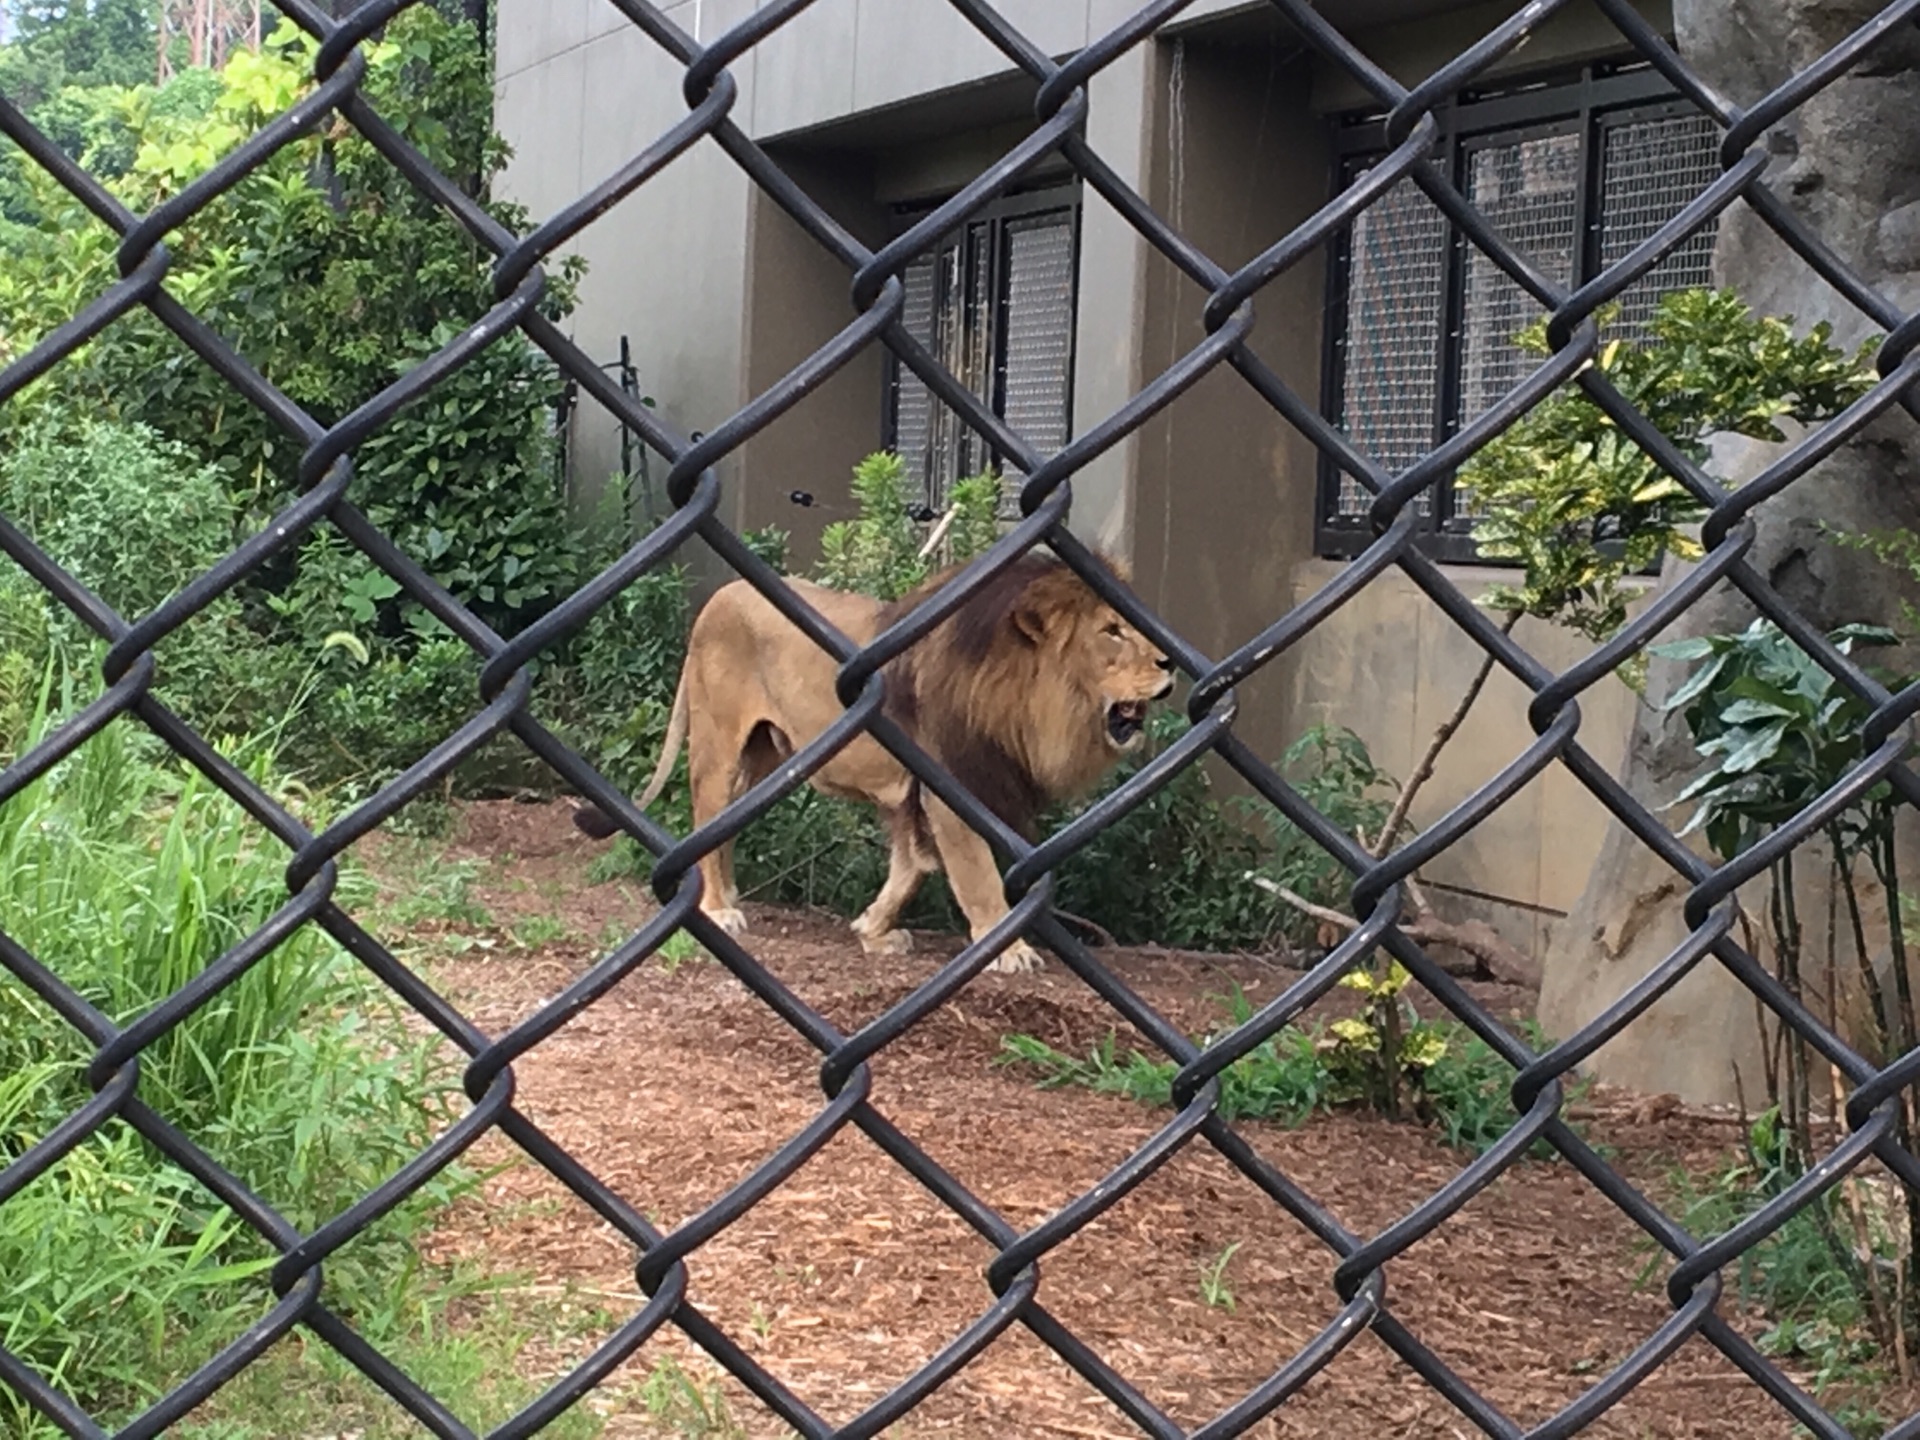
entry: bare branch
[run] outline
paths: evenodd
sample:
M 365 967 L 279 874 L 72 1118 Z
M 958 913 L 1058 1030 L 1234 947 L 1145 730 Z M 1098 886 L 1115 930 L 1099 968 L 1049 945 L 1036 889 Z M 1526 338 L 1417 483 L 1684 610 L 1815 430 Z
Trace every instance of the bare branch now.
M 1451 973 L 1477 974 L 1482 971 L 1503 983 L 1536 988 L 1542 979 L 1540 969 L 1534 960 L 1505 940 L 1485 921 L 1446 922 L 1424 908 L 1398 926 L 1403 934 L 1420 945 L 1435 944 L 1447 945 L 1471 957 L 1474 963 L 1464 967 L 1443 965 Z M 1360 922 L 1345 913 L 1311 902 L 1264 876 L 1249 874 L 1246 878 L 1310 918 L 1351 931 L 1357 929 Z
M 1491 675 L 1495 662 L 1494 654 L 1488 653 L 1456 708 L 1436 731 L 1415 770 L 1402 787 L 1400 794 L 1377 839 L 1368 849 L 1377 857 L 1386 855 L 1405 824 L 1415 796 L 1433 775 L 1439 756 L 1461 726 Z M 1502 622 L 1501 633 L 1509 636 L 1522 617 L 1522 611 L 1510 611 Z

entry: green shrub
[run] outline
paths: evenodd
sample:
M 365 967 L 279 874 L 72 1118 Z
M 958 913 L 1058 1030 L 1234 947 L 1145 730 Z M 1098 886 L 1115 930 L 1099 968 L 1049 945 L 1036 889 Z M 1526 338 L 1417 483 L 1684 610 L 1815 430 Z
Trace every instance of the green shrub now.
M 1887 1423 L 1862 1394 L 1890 1382 L 1891 1319 L 1904 1305 L 1897 1276 L 1909 1248 L 1896 1187 L 1850 1177 L 1810 1202 L 1730 1262 L 1732 1293 L 1765 1322 L 1754 1338 L 1759 1349 L 1807 1374 L 1812 1392 L 1849 1432 L 1864 1439 L 1883 1434 Z M 1723 1234 L 1775 1199 L 1805 1173 L 1789 1124 L 1778 1107 L 1771 1107 L 1752 1121 L 1742 1138 L 1744 1153 L 1702 1177 L 1679 1170 L 1669 1179 L 1678 1201 L 1673 1210 L 1689 1233 L 1703 1240 Z M 1664 1275 L 1671 1257 L 1647 1241 L 1648 1260 L 1637 1280 L 1642 1289 Z
M 908 593 L 943 565 L 961 562 L 986 549 L 998 536 L 1001 481 L 991 471 L 957 481 L 947 497 L 951 517 L 943 540 L 932 555 L 920 555 L 928 539 L 913 518 L 906 494 L 907 477 L 904 461 L 895 453 L 883 451 L 868 456 L 854 469 L 850 493 L 859 512 L 857 518 L 828 525 L 821 534 L 821 559 L 813 578 L 821 584 L 890 601 Z
M 296 401 L 329 424 L 369 399 L 488 308 L 490 258 L 353 131 L 327 132 L 291 144 L 170 240 L 170 288 Z M 143 612 L 206 568 L 290 499 L 298 448 L 148 316 L 129 316 L 0 413 L 9 506 L 41 544 L 127 614 Z M 222 597 L 159 647 L 160 694 L 202 729 L 252 734 L 304 711 L 285 733 L 282 760 L 317 780 L 379 781 L 420 757 L 478 707 L 476 660 L 325 526 Z M 578 554 L 557 493 L 551 410 L 560 390 L 552 365 L 522 336 L 512 333 L 369 437 L 355 452 L 355 496 L 424 566 L 491 623 L 510 632 L 542 612 L 579 579 Z M 189 71 L 162 88 L 96 86 L 49 95 L 35 110 L 137 210 L 170 195 L 309 87 L 313 42 L 282 29 L 259 54 L 237 54 L 221 72 Z M 482 196 L 506 153 L 490 129 L 490 69 L 482 40 L 472 29 L 423 6 L 398 18 L 371 55 L 367 94 L 434 163 Z M 79 305 L 111 273 L 113 237 L 34 170 L 0 176 L 0 199 L 13 223 L 0 272 L 0 362 L 22 351 Z M 92 664 L 98 649 L 63 613 L 47 609 L 48 639 L 72 665 Z M 577 266 L 556 271 L 550 313 L 566 310 Z M 33 611 L 8 566 L 6 612 L 17 620 Z M 19 680 L 0 672 L 0 710 Z M 525 217 L 493 205 L 509 225 Z
M 1242 809 L 1220 798 L 1205 762 L 1193 764 L 1115 825 L 1108 827 L 1059 867 L 1057 897 L 1060 907 L 1100 924 L 1123 943 L 1150 942 L 1204 948 L 1258 947 L 1267 941 L 1277 921 L 1274 901 L 1244 878 L 1263 861 L 1261 837 Z M 1150 716 L 1141 750 L 1124 761 L 1089 804 L 1128 780 L 1189 728 L 1183 715 L 1163 712 Z M 1058 807 L 1044 822 L 1051 828 L 1070 820 L 1077 807 Z
M 1563 387 L 1478 452 L 1459 472 L 1479 515 L 1474 535 L 1481 556 L 1519 566 L 1518 584 L 1494 586 L 1483 602 L 1500 612 L 1532 614 L 1596 640 L 1609 639 L 1624 622 L 1633 593 L 1629 581 L 1669 553 L 1688 559 L 1701 553 L 1690 529 L 1705 510 L 1577 388 Z M 1602 346 L 1594 364 L 1626 399 L 1694 462 L 1705 464 L 1714 434 L 1737 434 L 1767 441 L 1785 440 L 1782 419 L 1813 424 L 1837 415 L 1873 384 L 1870 342 L 1849 353 L 1831 344 L 1831 326 L 1823 321 L 1796 340 L 1790 319 L 1755 315 L 1733 290 L 1689 289 L 1663 295 L 1643 337 L 1614 337 Z M 1549 352 L 1543 319 L 1515 337 L 1518 346 L 1543 356 Z M 1618 308 L 1610 306 L 1599 318 L 1610 327 Z
M 319 1225 L 389 1176 L 444 1124 L 454 1073 L 436 1064 L 434 1042 L 409 1034 L 382 990 L 324 934 L 309 925 L 141 1053 L 140 1096 L 302 1229 Z M 283 904 L 286 852 L 198 774 L 154 759 L 130 722 L 116 723 L 0 809 L 0 926 L 111 1019 L 124 1026 L 176 990 Z M 100 1414 L 124 1413 L 149 1401 L 272 1304 L 261 1272 L 274 1257 L 230 1212 L 116 1120 L 0 1208 L 0 1341 Z M 0 987 L 0 1165 L 17 1157 L 90 1096 L 83 1075 L 93 1047 L 10 977 Z M 426 1207 L 415 1202 L 328 1265 L 329 1302 L 374 1330 L 414 1325 L 421 1302 L 411 1237 Z M 280 789 L 267 749 L 227 747 L 258 784 Z M 12 1394 L 0 1394 L 12 1433 L 41 1434 Z M 338 896 L 351 907 L 365 888 L 349 871 Z M 44 734 L 48 707 L 37 709 L 23 739 Z M 441 1179 L 428 1202 L 444 1201 L 453 1180 Z M 289 793 L 288 802 L 313 810 L 313 797 Z
M 163 439 L 149 427 L 82 418 L 69 425 L 67 415 L 42 413 L 0 460 L 0 490 L 8 517 L 124 615 L 139 616 L 160 604 L 184 579 L 211 565 L 234 544 L 234 510 L 220 474 L 183 446 Z
M 1382 1109 L 1376 1077 L 1380 1033 L 1364 1020 L 1351 1018 L 1311 1027 L 1287 1025 L 1222 1071 L 1219 1113 L 1224 1119 L 1271 1119 L 1288 1126 L 1302 1125 L 1316 1113 L 1349 1108 Z M 1428 1021 L 1409 1026 L 1401 1050 L 1403 1079 L 1415 1101 L 1408 1115 L 1436 1129 L 1445 1144 L 1479 1153 L 1496 1143 L 1520 1120 L 1509 1098 L 1515 1069 L 1456 1021 Z M 1004 1035 L 1000 1062 L 1037 1070 L 1042 1088 L 1074 1084 L 1157 1108 L 1170 1107 L 1177 1063 L 1132 1051 L 1120 1058 L 1111 1033 L 1083 1059 L 1060 1051 L 1027 1034 Z M 1197 1043 L 1204 1048 L 1251 1017 L 1253 1009 L 1239 989 L 1223 999 L 1229 1023 Z M 1527 1026 L 1522 1034 L 1538 1053 L 1548 1048 L 1535 1027 Z M 1534 1151 L 1541 1159 L 1554 1153 L 1543 1144 Z M 1348 978 L 1368 976 L 1362 969 Z
M 1261 799 L 1219 796 L 1206 763 L 1194 764 L 1060 866 L 1059 905 L 1099 923 L 1124 943 L 1153 943 L 1215 949 L 1268 950 L 1282 937 L 1295 945 L 1311 944 L 1314 922 L 1250 881 L 1256 873 L 1321 906 L 1344 906 L 1351 890 L 1351 876 L 1333 857 Z M 1391 806 L 1393 781 L 1374 765 L 1360 737 L 1341 727 L 1321 725 L 1311 728 L 1283 754 L 1280 768 L 1306 799 L 1343 833 L 1378 830 Z M 1164 711 L 1149 719 L 1145 745 L 1120 765 L 1099 794 L 1121 786 L 1189 728 L 1184 716 Z M 1064 824 L 1073 811 L 1060 809 L 1049 820 Z

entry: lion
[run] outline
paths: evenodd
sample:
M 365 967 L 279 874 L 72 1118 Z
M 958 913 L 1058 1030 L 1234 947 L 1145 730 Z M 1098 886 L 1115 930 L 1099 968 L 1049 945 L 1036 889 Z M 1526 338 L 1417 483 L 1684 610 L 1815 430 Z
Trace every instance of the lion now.
M 885 670 L 884 712 L 1008 827 L 1029 839 L 1044 808 L 1087 791 L 1141 742 L 1148 705 L 1173 689 L 1172 662 L 1070 569 L 1053 557 L 1029 555 L 1000 572 Z M 644 811 L 663 789 L 684 740 L 688 748 L 693 824 L 703 826 L 843 714 L 834 686 L 839 665 L 748 583 L 737 579 L 716 591 L 694 619 L 660 761 L 637 806 Z M 880 893 L 851 926 L 867 954 L 904 954 L 912 944 L 897 918 L 926 875 L 942 868 L 976 941 L 1009 912 L 1002 881 L 988 844 L 877 741 L 862 732 L 809 778 L 819 792 L 876 807 L 889 834 L 889 869 Z M 954 578 L 956 564 L 892 603 L 791 578 L 786 583 L 852 641 L 863 646 Z M 728 934 L 745 934 L 728 841 L 700 860 L 704 913 Z M 1007 973 L 1040 968 L 1041 957 L 1022 939 L 1004 949 L 989 968 Z M 600 809 L 587 803 L 574 812 L 576 826 L 596 840 L 614 834 L 618 826 Z M 1110 572 L 1125 580 L 1125 570 L 1101 556 Z

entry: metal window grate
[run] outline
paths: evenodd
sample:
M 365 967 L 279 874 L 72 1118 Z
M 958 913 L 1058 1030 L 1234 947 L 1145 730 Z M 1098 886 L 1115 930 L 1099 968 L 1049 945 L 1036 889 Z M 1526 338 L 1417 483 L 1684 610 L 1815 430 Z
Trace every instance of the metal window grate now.
M 1008 223 L 1004 233 L 1004 264 L 1007 276 L 1003 352 L 1000 378 L 1001 412 L 1009 427 L 1041 455 L 1053 454 L 1065 446 L 1070 434 L 1070 393 L 1075 291 L 1075 231 L 1070 213 Z M 1007 466 L 1004 502 L 1008 516 L 1017 515 L 1018 468 Z
M 1467 153 L 1465 193 L 1505 241 L 1556 282 L 1568 285 L 1576 270 L 1583 149 L 1580 133 L 1570 132 L 1484 145 Z M 1474 249 L 1466 255 L 1460 323 L 1459 424 L 1480 416 L 1541 362 L 1540 357 L 1515 343 L 1515 336 L 1542 317 L 1538 303 L 1485 253 Z M 1469 489 L 1455 485 L 1450 522 L 1469 525 L 1475 509 Z
M 1556 282 L 1567 285 L 1575 272 L 1577 210 L 1582 178 L 1582 144 L 1577 132 L 1485 145 L 1466 155 L 1465 194 L 1510 245 Z M 1486 254 L 1476 249 L 1466 256 L 1461 322 L 1460 421 L 1472 421 L 1509 390 L 1539 361 L 1514 343 L 1513 336 L 1542 317 L 1539 305 Z
M 1433 447 L 1439 388 L 1439 354 L 1447 247 L 1446 219 L 1412 181 L 1401 181 L 1356 220 L 1349 244 L 1343 337 L 1341 427 L 1361 450 L 1389 473 L 1403 470 Z M 1350 476 L 1342 474 L 1335 506 L 1341 517 L 1364 516 L 1372 497 Z
M 909 290 L 902 323 L 975 396 L 1043 455 L 1060 449 L 1070 434 L 1070 392 L 1077 263 L 1075 210 L 1043 198 L 970 224 L 913 265 L 902 279 Z M 891 366 L 894 407 L 888 443 L 908 460 L 910 483 L 930 508 L 941 509 L 953 482 L 987 468 L 993 451 L 953 408 L 931 396 L 922 382 L 897 361 Z M 1020 471 L 1009 461 L 1001 462 L 1007 481 L 1006 515 L 1014 516 Z
M 1542 317 L 1538 303 L 1483 249 L 1455 244 L 1443 214 L 1408 180 L 1357 217 L 1344 250 L 1343 323 L 1329 352 L 1338 426 L 1389 470 L 1402 470 L 1432 449 L 1437 439 L 1489 410 L 1540 362 L 1513 343 L 1514 335 Z M 1443 112 L 1442 132 L 1452 137 L 1435 162 L 1452 165 L 1459 189 L 1507 242 L 1554 282 L 1568 285 L 1622 258 L 1659 229 L 1717 175 L 1718 130 L 1710 118 L 1665 99 L 1597 100 L 1605 86 L 1590 81 L 1462 104 Z M 1621 326 L 1629 335 L 1642 329 L 1662 293 L 1709 282 L 1715 226 L 1708 222 L 1621 296 Z M 1444 481 L 1414 501 L 1443 557 L 1471 557 L 1472 496 Z M 1322 501 L 1321 545 L 1337 554 L 1363 542 L 1369 495 L 1350 475 L 1341 474 Z M 1480 116 L 1488 108 L 1514 113 L 1511 123 L 1491 123 Z M 1348 185 L 1380 157 L 1371 154 L 1350 169 Z
M 935 399 L 921 378 L 897 363 L 891 366 L 893 391 L 892 443 L 911 475 L 919 477 L 923 490 L 934 467 L 933 419 Z M 906 295 L 901 324 L 918 343 L 937 353 L 938 282 L 943 257 L 937 254 L 916 260 L 901 276 Z
M 1613 123 L 1604 132 L 1600 193 L 1599 260 L 1602 269 L 1617 263 L 1656 232 L 1717 177 L 1719 132 L 1710 119 L 1700 114 Z M 1642 333 L 1661 295 L 1673 290 L 1710 285 L 1711 261 L 1718 226 L 1707 225 L 1690 236 L 1620 297 L 1619 329 L 1629 335 Z

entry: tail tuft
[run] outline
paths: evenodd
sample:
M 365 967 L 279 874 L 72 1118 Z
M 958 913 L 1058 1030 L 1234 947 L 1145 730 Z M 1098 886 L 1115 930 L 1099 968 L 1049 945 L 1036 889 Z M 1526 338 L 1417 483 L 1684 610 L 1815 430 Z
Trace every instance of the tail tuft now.
M 583 833 L 592 839 L 604 839 L 618 832 L 620 826 L 599 807 L 589 803 L 580 805 L 573 810 L 572 817 L 574 825 Z

